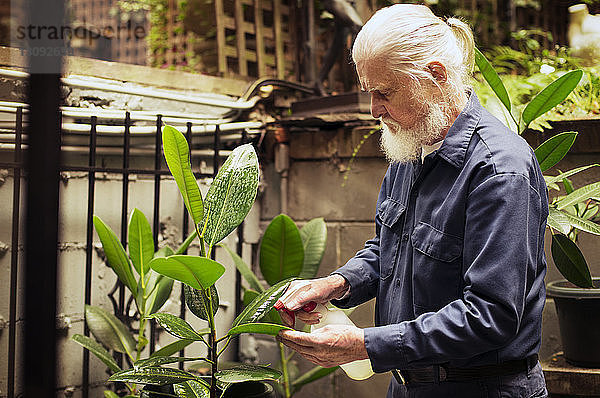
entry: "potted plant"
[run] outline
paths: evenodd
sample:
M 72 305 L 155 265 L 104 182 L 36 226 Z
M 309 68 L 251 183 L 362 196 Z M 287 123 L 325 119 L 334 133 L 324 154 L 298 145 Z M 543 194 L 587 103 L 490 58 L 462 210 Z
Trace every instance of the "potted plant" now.
M 213 181 L 204 200 L 191 169 L 188 144 L 182 133 L 170 126 L 164 126 L 163 131 L 163 150 L 168 167 L 176 182 L 187 210 L 193 221 L 195 230 L 175 253 L 168 253 L 164 256 L 150 259 L 141 270 L 151 269 L 155 273 L 183 283 L 186 303 L 191 312 L 208 323 L 208 328 L 196 330 L 187 322 L 174 315 L 163 313 L 146 313 L 143 319 L 154 319 L 169 333 L 179 338 L 176 342 L 144 359 L 134 358 L 132 368 L 125 370 L 111 369 L 115 372 L 108 380 L 133 385 L 130 392 L 137 394 L 136 384 L 159 386 L 171 386 L 172 396 L 187 397 L 248 396 L 250 388 L 258 388 L 256 397 L 267 397 L 271 392 L 262 380 L 277 380 L 282 373 L 265 366 L 240 365 L 227 369 L 220 369 L 218 360 L 233 336 L 245 332 L 275 335 L 286 326 L 258 322 L 271 308 L 285 290 L 290 280 L 282 281 L 258 295 L 233 322 L 232 327 L 222 336 L 218 336 L 214 320 L 218 309 L 218 293 L 214 285 L 225 271 L 225 267 L 210 258 L 213 248 L 243 221 L 255 200 L 259 175 L 257 156 L 252 146 L 248 144 L 237 147 L 227 159 Z M 139 294 L 138 284 L 146 280 L 142 277 L 137 285 L 127 267 L 129 260 L 123 249 L 116 248 L 119 258 L 118 264 L 125 264 L 117 273 L 120 279 L 137 298 Z M 211 365 L 211 372 L 207 378 L 186 371 L 162 365 L 202 359 Z M 194 342 L 200 342 L 206 346 L 208 354 L 202 358 L 183 358 L 170 356 L 183 347 Z M 197 238 L 200 245 L 200 256 L 183 255 L 190 243 Z M 100 358 L 108 365 L 110 358 Z M 155 392 L 161 396 L 170 392 Z
M 597 337 L 597 331 L 600 327 L 600 318 L 589 316 L 600 311 L 600 279 L 591 277 L 586 259 L 577 245 L 577 237 L 579 230 L 600 236 L 600 225 L 594 222 L 600 201 L 600 182 L 596 182 L 574 189 L 568 177 L 598 165 L 590 164 L 551 176 L 544 175 L 548 189 L 561 192 L 561 184 L 565 194 L 559 194 L 550 199 L 547 225 L 552 235 L 551 253 L 554 263 L 566 280 L 549 283 L 547 288 L 548 296 L 553 297 L 556 305 L 563 344 L 564 353 L 566 360 L 576 365 L 600 367 L 600 341 Z M 503 105 L 503 114 L 508 125 L 513 127 L 520 135 L 535 120 L 565 100 L 578 84 L 583 74 L 581 69 L 565 73 L 542 90 L 519 112 L 513 109 L 509 96 L 499 76 L 480 51 L 476 49 L 476 62 L 482 75 Z M 577 136 L 577 132 L 565 132 L 556 135 L 543 142 L 534 152 L 542 172 L 546 172 L 565 156 L 573 144 Z
M 306 278 L 312 278 L 316 277 L 326 246 L 327 236 L 326 224 L 322 218 L 312 219 L 299 229 L 293 220 L 285 214 L 279 214 L 269 223 L 262 237 L 259 250 L 259 268 L 263 278 L 270 287 L 285 279 L 293 277 Z M 278 367 L 283 373 L 282 380 L 278 392 L 286 398 L 290 398 L 305 385 L 320 379 L 336 371 L 339 367 L 326 368 L 319 366 L 315 366 L 299 376 L 296 366 L 291 361 L 295 353 L 278 342 L 280 357 Z M 244 291 L 244 303 L 249 303 L 265 290 L 263 286 L 248 264 L 239 256 L 225 245 L 238 270 L 250 287 Z M 276 324 L 283 324 L 277 311 L 272 310 L 264 318 L 270 322 Z

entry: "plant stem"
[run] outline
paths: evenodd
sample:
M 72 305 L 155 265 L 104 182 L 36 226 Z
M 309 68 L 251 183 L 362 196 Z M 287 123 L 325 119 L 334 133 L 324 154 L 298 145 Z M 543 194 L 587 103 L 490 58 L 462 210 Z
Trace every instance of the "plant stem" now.
M 212 298 L 210 292 L 210 288 L 203 291 L 208 299 L 208 309 L 207 314 L 209 325 L 211 332 L 210 337 L 209 358 L 212 362 L 211 381 L 210 398 L 216 398 L 216 374 L 218 370 L 217 361 L 218 361 L 217 342 L 215 326 L 214 319 Z M 202 250 L 204 246 L 203 238 L 200 238 Z
M 279 347 L 280 351 L 281 366 L 283 374 L 284 381 L 283 382 L 284 389 L 286 398 L 291 398 L 290 389 L 289 376 L 287 367 L 288 361 L 287 357 L 286 356 L 284 345 L 282 343 L 278 342 Z

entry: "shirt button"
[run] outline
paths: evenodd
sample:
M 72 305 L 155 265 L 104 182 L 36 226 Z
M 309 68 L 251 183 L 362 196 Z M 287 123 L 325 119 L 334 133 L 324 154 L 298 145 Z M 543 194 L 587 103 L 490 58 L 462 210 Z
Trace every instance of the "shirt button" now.
M 406 241 L 404 242 L 408 241 L 409 237 L 409 234 L 407 233 L 402 236 L 402 241 Z

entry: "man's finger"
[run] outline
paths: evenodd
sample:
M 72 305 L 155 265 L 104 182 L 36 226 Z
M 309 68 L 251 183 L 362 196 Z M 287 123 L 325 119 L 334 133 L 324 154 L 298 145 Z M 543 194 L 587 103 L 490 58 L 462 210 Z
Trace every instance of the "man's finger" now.
M 284 323 L 288 326 L 293 328 L 295 325 L 295 320 L 289 315 L 287 311 L 281 310 L 278 311 L 278 312 Z
M 319 343 L 318 338 L 317 340 L 317 335 L 298 331 L 283 330 L 279 332 L 279 336 L 283 342 L 287 341 L 292 342 L 299 345 L 309 347 L 313 347 Z

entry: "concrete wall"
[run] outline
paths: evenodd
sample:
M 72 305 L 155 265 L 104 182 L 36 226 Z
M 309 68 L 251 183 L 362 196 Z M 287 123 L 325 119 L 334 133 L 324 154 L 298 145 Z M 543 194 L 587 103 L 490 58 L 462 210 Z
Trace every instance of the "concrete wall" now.
M 346 262 L 374 233 L 373 219 L 378 191 L 387 166 L 378 148 L 379 133 L 373 135 L 365 142 L 348 172 L 349 156 L 369 128 L 364 126 L 354 130 L 350 127 L 328 130 L 290 132 L 290 147 L 291 163 L 289 172 L 288 215 L 301 225 L 312 217 L 324 217 L 328 227 L 328 239 L 326 251 L 319 274 L 326 275 Z M 384 397 L 391 374 L 378 375 L 366 381 L 354 382 L 339 370 L 333 376 L 307 386 L 299 393 L 299 397 L 319 396 L 325 398 L 347 396 L 358 397 Z M 547 299 L 543 317 L 543 335 L 540 356 L 545 358 L 562 349 L 553 300 Z M 270 163 L 265 166 L 267 186 L 262 202 L 262 221 L 263 229 L 270 220 L 279 213 L 281 191 L 277 182 L 280 178 Z M 548 173 L 555 174 L 582 165 L 599 162 L 600 143 L 593 146 L 574 147 L 572 153 Z M 581 233 L 579 238 L 581 247 L 595 275 L 600 275 L 600 247 L 597 236 Z M 373 301 L 358 307 L 352 317 L 359 326 L 373 326 Z M 574 187 L 600 180 L 600 168 L 573 177 Z M 548 263 L 547 282 L 561 278 L 552 261 L 550 253 L 550 233 L 546 237 L 546 248 Z M 298 360 L 300 369 L 310 369 L 310 364 L 303 360 Z

